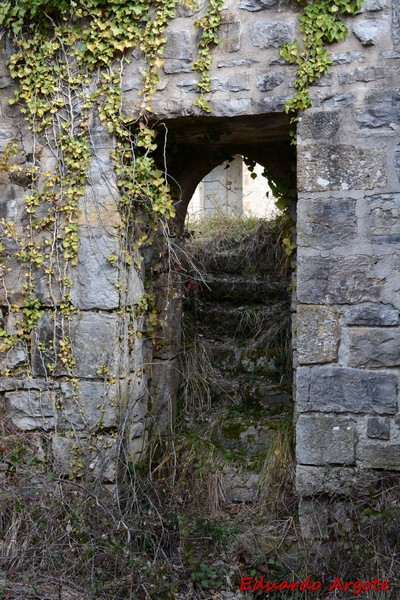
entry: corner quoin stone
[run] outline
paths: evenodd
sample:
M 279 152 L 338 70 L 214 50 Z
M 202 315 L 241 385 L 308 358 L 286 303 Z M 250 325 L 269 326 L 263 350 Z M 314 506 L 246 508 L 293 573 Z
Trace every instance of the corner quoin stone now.
M 385 373 L 333 366 L 325 366 L 323 367 L 299 367 L 297 371 L 297 393 L 298 403 L 297 408 L 299 412 L 315 411 L 322 412 L 341 412 L 387 414 L 396 414 L 398 410 L 398 376 L 393 373 Z
M 297 237 L 299 246 L 317 249 L 330 249 L 353 243 L 357 235 L 357 221 L 355 212 L 356 206 L 356 200 L 348 198 L 315 198 L 311 199 L 299 199 L 298 204 Z
M 336 309 L 331 307 L 311 305 L 299 305 L 297 312 L 297 348 L 299 364 L 324 363 L 334 362 L 337 358 L 340 332 L 339 327 L 338 314 Z
M 353 420 L 343 417 L 319 415 L 307 416 L 309 415 L 300 415 L 297 422 L 297 447 L 296 451 L 298 463 L 307 465 L 342 464 L 352 465 L 355 460 L 355 424 Z
M 361 302 L 375 302 L 381 299 L 385 283 L 385 277 L 377 277 L 376 270 L 377 258 L 373 256 L 355 256 L 341 258 L 325 257 L 315 257 L 305 256 L 300 246 L 298 260 L 298 301 L 307 304 L 353 304 Z
M 320 191 L 370 189 L 385 186 L 387 182 L 385 162 L 386 156 L 386 149 L 382 147 L 374 149 L 365 149 L 350 145 L 329 145 L 317 144 L 306 148 L 299 154 L 298 165 L 298 191 Z

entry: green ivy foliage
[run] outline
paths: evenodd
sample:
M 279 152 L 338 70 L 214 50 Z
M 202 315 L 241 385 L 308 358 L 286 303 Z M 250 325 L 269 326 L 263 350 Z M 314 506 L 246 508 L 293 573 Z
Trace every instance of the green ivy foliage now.
M 302 34 L 302 40 L 285 44 L 280 50 L 280 54 L 288 63 L 297 65 L 295 84 L 296 92 L 286 103 L 285 108 L 287 112 L 297 114 L 298 110 L 303 110 L 313 105 L 310 96 L 310 86 L 324 74 L 332 63 L 331 57 L 324 45 L 345 40 L 348 34 L 348 30 L 342 17 L 354 14 L 360 10 L 364 0 L 319 0 L 317 1 L 309 1 L 300 14 L 298 18 L 300 22 L 300 30 Z

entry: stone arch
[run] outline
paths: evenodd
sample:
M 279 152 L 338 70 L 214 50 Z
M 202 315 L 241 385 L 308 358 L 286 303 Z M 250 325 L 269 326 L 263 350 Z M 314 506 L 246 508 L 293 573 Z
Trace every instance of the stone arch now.
M 158 158 L 160 165 L 166 164 L 168 176 L 176 201 L 176 216 L 173 226 L 178 235 L 182 230 L 188 205 L 199 182 L 215 167 L 236 154 L 242 154 L 266 168 L 273 177 L 295 187 L 295 147 L 290 144 L 290 125 L 288 116 L 283 113 L 231 117 L 195 117 L 166 120 L 158 123 L 159 135 L 164 137 L 163 152 Z

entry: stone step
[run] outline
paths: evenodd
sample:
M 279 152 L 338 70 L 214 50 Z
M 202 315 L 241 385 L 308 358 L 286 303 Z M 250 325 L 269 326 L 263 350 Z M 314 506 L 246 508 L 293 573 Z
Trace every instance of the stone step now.
M 282 359 L 279 355 L 280 349 L 275 348 L 272 344 L 270 347 L 265 339 L 261 345 L 253 344 L 240 345 L 231 339 L 223 338 L 212 338 L 212 331 L 209 334 L 201 337 L 206 339 L 207 347 L 207 351 L 213 364 L 221 371 L 240 374 L 243 373 L 257 377 L 264 375 L 273 378 L 280 374 Z
M 201 272 L 215 274 L 243 275 L 248 277 L 257 274 L 279 279 L 279 275 L 275 273 L 276 269 L 276 265 L 264 260 L 263 262 L 259 257 L 255 261 L 251 256 L 240 253 L 236 253 L 232 251 L 221 251 L 210 253 L 199 253 L 198 256 L 194 256 L 193 261 Z
M 204 282 L 199 289 L 199 296 L 207 299 L 211 299 L 215 301 L 224 301 L 232 303 L 245 303 L 249 304 L 258 303 L 266 303 L 287 298 L 287 286 L 286 282 L 278 281 L 272 281 L 268 279 L 260 279 L 231 276 L 227 275 L 218 276 L 207 273 L 204 278 Z
M 214 340 L 217 336 L 224 338 L 229 337 L 237 341 L 246 342 L 250 345 L 263 336 L 269 324 L 275 319 L 282 319 L 282 302 L 271 303 L 263 305 L 261 304 L 237 304 L 225 302 L 219 302 L 203 301 L 196 307 L 195 316 L 196 326 L 199 332 L 204 336 Z M 192 314 L 188 311 L 188 318 Z
M 292 396 L 288 391 L 281 389 L 283 386 L 266 378 L 255 377 L 243 375 L 229 378 L 225 374 L 221 372 L 219 377 L 214 377 L 210 384 L 213 405 L 222 405 L 229 406 L 233 404 L 242 407 L 256 408 L 268 412 L 274 412 L 280 409 L 290 408 L 292 405 Z

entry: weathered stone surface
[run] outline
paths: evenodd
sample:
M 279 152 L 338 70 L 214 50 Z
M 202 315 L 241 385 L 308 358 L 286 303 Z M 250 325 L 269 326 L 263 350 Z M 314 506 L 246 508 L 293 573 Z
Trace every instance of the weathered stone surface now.
M 301 138 L 306 139 L 310 138 L 315 139 L 330 139 L 335 136 L 340 126 L 340 111 L 328 111 L 308 112 L 306 111 L 302 116 L 298 128 L 298 134 Z M 300 210 L 298 215 L 301 215 Z
M 241 45 L 242 27 L 240 22 L 232 12 L 230 14 L 223 16 L 221 24 L 218 33 L 221 41 L 218 47 L 218 52 L 231 53 L 236 52 L 240 50 Z
M 328 538 L 329 534 L 328 523 L 329 525 L 329 509 L 324 500 L 318 501 L 317 499 L 301 498 L 298 509 L 300 528 L 305 539 L 311 539 L 315 540 Z
M 112 236 L 112 231 L 101 228 L 80 228 L 78 263 L 71 293 L 72 301 L 77 308 L 84 309 L 90 309 L 94 308 L 105 309 L 117 308 L 119 304 L 119 293 L 116 287 L 118 272 L 116 261 L 118 260 L 118 245 L 116 234 Z M 108 261 L 109 257 L 115 257 L 113 262 Z
M 152 400 L 152 415 L 157 425 L 157 430 L 162 433 L 170 431 L 172 420 L 173 422 L 176 405 L 175 399 L 178 393 L 180 378 L 180 372 L 179 365 L 176 360 L 156 360 L 152 366 L 152 375 L 151 379 L 150 392 Z
M 385 279 L 376 275 L 375 268 L 377 261 L 376 257 L 358 256 L 340 258 L 326 257 L 307 257 L 299 256 L 298 267 L 298 298 L 299 302 L 310 304 L 352 304 L 362 302 L 372 302 L 379 301 L 382 295 Z
M 77 377 L 97 378 L 102 377 L 101 370 L 106 366 L 110 371 L 110 375 L 116 375 L 118 363 L 117 359 L 118 353 L 118 316 L 113 314 L 90 312 L 85 312 L 78 316 L 73 316 L 66 332 L 71 343 L 72 354 L 76 361 L 76 366 L 72 366 L 72 371 Z M 34 376 L 46 376 L 50 374 L 61 375 L 67 374 L 64 363 L 55 355 L 60 353 L 61 326 L 59 318 L 54 323 L 54 313 L 47 311 L 39 321 L 37 331 L 32 338 L 32 365 Z
M 297 311 L 297 346 L 298 360 L 299 364 L 326 363 L 336 361 L 339 342 L 339 331 L 338 314 L 335 308 L 322 306 L 306 305 L 299 305 Z
M 400 470 L 400 444 L 391 444 L 386 442 L 370 441 L 368 442 L 360 441 L 357 446 L 357 460 L 363 468 L 387 469 Z
M 374 45 L 377 43 L 380 26 L 381 22 L 377 20 L 366 20 L 364 21 L 360 21 L 354 24 L 352 29 L 354 34 L 359 40 L 363 46 L 367 46 Z
M 347 93 L 331 95 L 324 98 L 321 102 L 324 108 L 329 109 L 333 109 L 340 108 L 342 109 L 352 105 L 356 102 L 357 98 L 355 94 L 351 92 L 347 92 Z
M 347 53 L 337 55 L 333 54 L 332 55 L 332 61 L 334 65 L 348 64 L 354 62 L 363 62 L 364 60 L 364 54 L 361 52 L 345 52 Z
M 388 326 L 399 325 L 399 310 L 396 309 L 390 306 L 379 304 L 363 304 L 359 306 L 351 308 L 344 313 L 343 318 L 345 324 L 350 325 Z
M 299 157 L 298 168 L 298 187 L 300 191 L 317 191 L 363 189 L 371 189 L 377 187 L 382 187 L 386 185 L 386 171 L 385 166 L 386 148 L 365 149 L 349 145 L 328 145 L 316 144 L 305 148 Z
M 364 0 L 364 2 L 359 12 L 359 13 L 368 12 L 366 11 L 375 12 L 380 11 L 384 9 L 387 5 L 387 0 Z
M 52 440 L 53 469 L 59 476 L 66 477 L 83 477 L 87 480 L 89 478 L 102 483 L 110 483 L 115 481 L 117 465 L 117 444 L 116 439 L 109 436 L 102 436 L 98 439 L 92 437 L 90 441 L 83 437 L 68 437 L 54 436 Z
M 390 423 L 388 418 L 370 417 L 367 422 L 367 436 L 370 438 L 375 438 L 385 440 L 390 440 Z
M 254 473 L 243 472 L 239 473 L 234 467 L 227 467 L 224 472 L 223 487 L 225 494 L 225 498 L 228 503 L 247 502 L 254 502 L 257 500 L 258 492 L 258 475 Z
M 357 223 L 355 211 L 356 201 L 350 198 L 319 198 L 317 199 L 300 199 L 298 205 L 297 240 L 299 247 L 309 247 L 323 250 L 353 243 L 357 235 Z
M 8 417 L 13 425 L 24 431 L 39 429 L 49 430 L 54 429 L 56 422 L 55 394 L 48 391 L 30 390 L 28 391 L 21 391 L 9 392 L 5 394 L 7 402 L 7 411 Z
M 257 88 L 261 91 L 266 92 L 264 91 L 269 91 L 280 85 L 284 80 L 284 76 L 282 72 L 276 71 L 277 72 L 264 73 L 257 76 Z
M 250 66 L 250 65 L 258 63 L 260 61 L 253 59 L 237 59 L 239 60 L 219 61 L 217 64 L 218 68 L 234 68 L 246 66 Z
M 187 5 L 182 2 L 179 2 L 177 6 L 177 15 L 183 17 L 190 17 L 202 10 L 203 10 L 204 6 L 205 6 L 206 0 L 197 0 L 196 3 L 196 8 L 194 9 Z
M 400 7 L 398 2 L 393 1 L 392 6 L 392 34 L 393 42 L 395 46 L 400 45 Z
M 174 59 L 170 60 L 165 60 L 163 67 L 164 72 L 167 74 L 172 74 L 184 72 L 191 72 L 192 68 L 190 62 L 182 60 L 177 60 Z
M 240 0 L 238 7 L 239 9 L 254 12 L 267 9 L 272 8 L 277 5 L 279 0 Z
M 368 494 L 375 481 L 379 478 L 379 473 L 372 471 L 363 471 L 362 469 L 347 467 L 335 467 L 331 466 L 328 470 L 322 467 L 298 465 L 296 471 L 296 489 L 299 494 L 303 496 L 326 493 L 345 495 Z
M 193 57 L 192 46 L 192 38 L 189 30 L 183 30 L 179 31 L 169 31 L 163 54 L 165 59 L 186 60 L 190 61 Z
M 128 424 L 126 431 L 126 450 L 127 460 L 132 462 L 133 464 L 139 460 L 143 458 L 147 446 L 148 440 L 148 432 L 143 423 L 136 423 L 134 424 Z
M 250 26 L 250 34 L 251 40 L 254 46 L 263 49 L 272 47 L 277 48 L 286 42 L 294 40 L 294 28 L 292 23 L 276 22 L 264 19 L 262 19 Z
M 388 106 L 377 106 L 379 107 L 358 110 L 356 113 L 356 120 L 362 127 L 369 128 L 388 127 L 400 124 L 400 115 L 399 108 Z
M 122 365 L 117 364 L 119 355 L 118 348 L 118 329 L 119 319 L 116 314 L 85 312 L 77 318 L 73 318 L 71 327 L 72 349 L 73 353 L 76 359 L 76 366 L 74 370 L 79 377 L 94 378 L 98 378 L 101 370 L 106 366 L 110 371 L 110 375 L 116 375 Z
M 297 422 L 297 447 L 296 451 L 297 457 L 297 461 L 302 464 L 318 465 L 331 464 L 344 464 L 351 465 L 355 459 L 355 425 L 353 420 L 344 417 L 317 415 L 300 415 Z
M 228 79 L 228 89 L 232 92 L 245 91 L 250 89 L 249 78 L 247 74 L 241 74 L 239 73 L 232 76 Z
M 400 152 L 397 152 L 396 151 L 394 160 L 397 176 L 400 182 Z
M 398 379 L 395 374 L 332 366 L 307 368 L 301 366 L 297 371 L 297 405 L 299 412 L 313 411 L 328 412 L 344 412 L 382 414 L 395 414 L 398 409 Z
M 59 425 L 68 428 L 75 430 L 82 430 L 86 429 L 92 432 L 98 430 L 117 426 L 118 422 L 118 389 L 116 384 L 110 385 L 104 382 L 98 382 L 82 380 L 77 390 L 75 390 L 73 384 L 69 382 L 62 382 L 60 398 L 61 406 L 60 412 Z
M 389 367 L 400 366 L 400 328 L 365 328 L 351 330 L 350 335 L 350 344 L 349 365 L 356 367 Z
M 398 194 L 389 194 L 375 195 L 368 198 L 368 206 L 369 210 L 368 215 L 369 234 L 372 240 L 379 243 L 396 243 L 400 242 L 400 193 Z
M 365 67 L 357 67 L 354 71 L 346 72 L 339 74 L 339 83 L 342 85 L 352 84 L 358 82 L 368 82 L 383 79 L 387 76 L 388 72 L 388 68 L 381 65 Z

